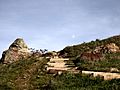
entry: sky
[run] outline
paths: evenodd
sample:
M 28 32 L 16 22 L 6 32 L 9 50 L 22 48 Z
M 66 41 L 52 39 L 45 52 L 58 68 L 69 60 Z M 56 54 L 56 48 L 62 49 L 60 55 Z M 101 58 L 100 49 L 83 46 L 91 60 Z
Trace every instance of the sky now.
M 79 44 L 83 42 L 88 42 L 92 40 L 99 39 L 101 39 L 120 34 L 120 0 L 0 0 L 0 56 L 2 52 L 2 51 L 6 50 L 13 41 L 17 38 L 23 38 L 28 46 L 31 48 L 41 49 L 56 50 L 60 50 L 69 45 L 69 46 L 72 45 Z

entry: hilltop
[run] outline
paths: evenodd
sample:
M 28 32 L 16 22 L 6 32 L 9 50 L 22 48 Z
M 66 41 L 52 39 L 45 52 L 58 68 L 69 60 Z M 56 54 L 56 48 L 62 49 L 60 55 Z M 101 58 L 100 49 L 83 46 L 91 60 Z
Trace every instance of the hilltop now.
M 64 48 L 64 49 L 59 52 L 60 54 L 60 56 L 70 58 L 73 60 L 74 64 L 80 68 L 80 69 L 85 70 L 103 71 L 109 71 L 110 73 L 111 69 L 111 68 L 115 68 L 120 70 L 120 42 L 120 35 L 116 35 L 116 36 L 111 37 L 101 40 L 97 39 L 94 41 L 89 42 L 85 43 L 85 42 L 81 44 L 72 46 L 68 46 Z
M 107 45 L 112 43 L 120 48 L 120 35 L 115 35 L 117 36 L 110 37 L 106 39 L 101 40 L 97 39 L 94 41 L 89 42 L 85 43 L 85 42 L 81 44 L 70 46 L 65 47 L 64 49 L 60 51 L 60 55 L 64 56 L 65 57 L 75 57 L 83 53 L 83 52 L 92 51 L 93 51 L 98 47 L 102 46 L 103 48 Z M 102 53 L 101 51 L 100 53 Z

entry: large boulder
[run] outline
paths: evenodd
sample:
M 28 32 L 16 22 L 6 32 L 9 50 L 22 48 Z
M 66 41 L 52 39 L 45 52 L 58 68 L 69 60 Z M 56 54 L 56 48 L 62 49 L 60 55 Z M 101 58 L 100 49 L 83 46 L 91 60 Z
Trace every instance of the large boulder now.
M 9 49 L 4 51 L 2 55 L 1 62 L 3 63 L 7 63 L 5 64 L 9 63 L 12 63 L 21 59 L 23 59 L 27 58 L 30 54 L 30 52 L 28 46 L 27 46 L 22 38 L 18 38 L 10 45 Z

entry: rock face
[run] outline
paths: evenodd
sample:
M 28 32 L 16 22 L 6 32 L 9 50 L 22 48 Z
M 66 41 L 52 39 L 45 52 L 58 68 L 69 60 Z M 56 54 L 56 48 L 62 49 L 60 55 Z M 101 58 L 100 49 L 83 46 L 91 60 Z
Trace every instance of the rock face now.
M 1 60 L 2 63 L 7 63 L 5 64 L 10 63 L 12 63 L 19 60 L 24 58 L 24 59 L 28 57 L 30 54 L 30 52 L 27 46 L 22 38 L 18 38 L 10 45 L 9 49 L 3 52 Z
M 106 47 L 108 48 L 109 52 L 114 52 L 112 53 L 116 52 L 119 52 L 119 47 L 114 43 L 109 43 L 111 44 L 107 44 Z
M 120 52 L 120 50 L 118 46 L 114 43 L 109 43 L 111 44 L 102 45 L 97 47 L 92 51 L 85 52 L 81 54 L 80 58 L 84 60 L 94 60 L 95 61 L 96 60 L 97 61 L 105 59 L 104 58 L 104 54 L 109 53 L 113 53 Z
M 103 45 L 96 47 L 94 51 L 96 53 L 115 53 L 120 51 L 119 47 L 114 43 L 111 43 L 104 46 L 105 45 Z
M 85 53 L 81 54 L 80 59 L 93 61 L 98 61 L 103 59 L 104 57 L 101 53 L 97 53 L 89 52 L 83 52 Z

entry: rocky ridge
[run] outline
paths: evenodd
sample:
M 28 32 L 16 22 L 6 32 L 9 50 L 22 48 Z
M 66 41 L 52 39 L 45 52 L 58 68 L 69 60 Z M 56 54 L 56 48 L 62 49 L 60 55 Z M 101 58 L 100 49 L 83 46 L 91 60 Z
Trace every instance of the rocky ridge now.
M 19 60 L 24 58 L 24 59 L 28 57 L 30 54 L 29 48 L 28 47 L 22 38 L 18 38 L 10 45 L 9 49 L 4 51 L 2 55 L 1 62 L 7 64 L 8 63 L 12 63 Z

